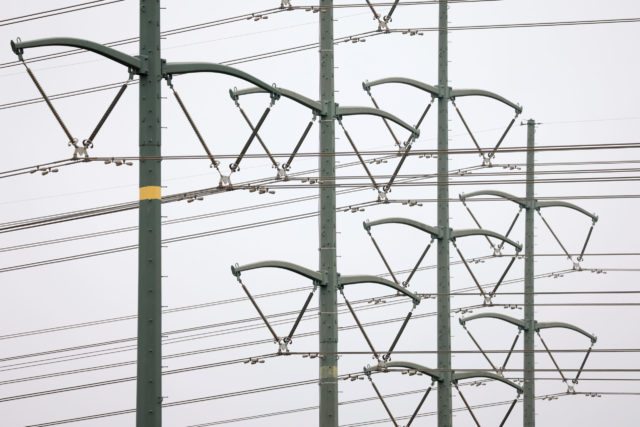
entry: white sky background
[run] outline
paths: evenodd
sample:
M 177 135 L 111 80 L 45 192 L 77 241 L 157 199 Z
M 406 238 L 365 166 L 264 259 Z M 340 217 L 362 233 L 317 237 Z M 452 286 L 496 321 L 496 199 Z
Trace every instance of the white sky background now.
M 450 86 L 492 90 L 525 106 L 517 122 L 531 117 L 542 123 L 537 132 L 537 145 L 635 142 L 640 129 L 639 90 L 640 61 L 633 42 L 638 36 L 638 23 L 605 25 L 464 31 L 450 33 Z M 131 251 L 0 274 L 0 335 L 132 315 L 136 312 L 137 255 Z M 317 268 L 317 218 L 308 219 L 170 244 L 163 252 L 164 304 L 172 309 L 244 296 L 228 266 L 275 258 Z M 36 174 L 0 179 L 0 223 L 138 200 L 137 168 L 92 162 L 63 168 L 56 174 Z M 384 35 L 336 46 L 336 101 L 342 105 L 371 105 L 360 82 L 397 75 L 437 84 L 437 33 L 422 36 Z M 162 44 L 167 61 L 222 61 L 318 41 L 317 15 L 302 10 L 271 15 L 268 20 L 240 22 L 168 37 Z M 9 361 L 5 358 L 136 336 L 135 319 L 100 325 L 0 341 L 0 381 L 136 360 L 135 348 L 67 361 L 50 358 L 84 355 L 89 351 L 121 348 L 133 342 Z M 293 356 L 269 359 L 256 366 L 237 364 L 164 377 L 165 403 L 316 378 L 318 361 Z M 508 0 L 450 6 L 451 26 L 639 17 L 640 3 L 630 0 L 588 1 Z M 221 75 L 204 74 L 176 77 L 174 83 L 214 154 L 238 154 L 250 132 L 226 91 L 248 85 Z M 121 3 L 0 28 L 0 63 L 16 61 L 8 41 L 67 35 L 106 43 L 138 35 L 138 2 L 127 0 Z M 72 154 L 64 135 L 43 102 L 0 111 L 2 139 L 1 171 L 67 158 Z M 16 426 L 135 408 L 135 381 L 0 403 L 1 425 Z M 204 332 L 219 334 L 164 346 L 164 356 L 270 338 L 261 322 L 237 323 L 257 315 L 248 301 L 165 314 L 165 332 L 211 325 L 208 329 L 168 334 L 169 341 Z M 164 425 L 183 426 L 317 405 L 317 386 L 310 385 L 165 409 Z M 436 204 L 426 203 L 420 208 L 393 204 L 368 207 L 363 213 L 338 213 L 340 273 L 382 274 L 386 271 L 361 225 L 363 220 L 402 215 L 435 226 Z M 538 425 L 636 426 L 638 396 L 577 396 L 537 402 Z M 541 306 L 536 311 L 537 320 L 571 322 L 599 336 L 595 349 L 640 348 L 637 307 Z M 89 53 L 36 63 L 31 66 L 49 95 L 126 80 L 126 69 Z M 638 252 L 637 198 L 573 201 L 599 216 L 587 253 Z M 318 95 L 318 53 L 313 50 L 238 65 L 242 70 L 315 99 Z M 162 30 L 166 30 L 280 6 L 276 0 L 221 1 L 163 1 Z M 92 156 L 137 156 L 137 86 L 131 86 L 96 139 Z M 316 194 L 316 186 L 301 189 L 280 189 L 272 196 L 241 191 L 205 197 L 203 201 L 164 204 L 163 213 L 169 220 Z M 138 233 L 129 232 L 21 250 L 0 252 L 0 268 L 134 244 Z M 0 248 L 134 225 L 138 214 L 132 211 L 1 235 Z M 162 237 L 182 236 L 317 210 L 317 200 L 305 202 L 165 226 Z M 260 133 L 273 153 L 290 153 L 311 114 L 288 100 L 279 100 Z M 605 276 L 583 271 L 535 281 L 538 291 L 637 290 L 638 272 L 609 271 Z M 464 99 L 457 102 L 483 148 L 494 145 L 514 112 L 490 99 Z M 86 138 L 114 95 L 114 90 L 53 101 L 76 138 Z M 200 155 L 204 153 L 169 91 L 163 85 L 163 155 Z M 0 386 L 0 398 L 83 384 L 135 376 L 135 364 L 120 367 Z M 163 162 L 163 195 L 215 187 L 219 178 L 203 159 Z M 373 231 L 395 270 L 412 268 L 428 237 L 399 226 L 385 226 Z M 429 96 L 405 86 L 374 87 L 373 93 L 381 107 L 415 124 Z M 637 182 L 537 184 L 537 196 L 552 197 L 638 193 Z M 394 150 L 392 139 L 378 118 L 344 118 L 344 123 L 361 150 Z M 273 353 L 276 345 L 263 344 L 166 359 L 168 370 Z M 570 210 L 552 209 L 544 213 L 570 251 L 579 252 L 591 221 Z M 38 93 L 22 67 L 0 68 L 0 104 L 38 97 Z M 638 160 L 638 150 L 539 152 L 536 162 Z M 297 276 L 277 271 L 243 273 L 243 280 L 255 294 L 307 286 Z M 412 320 L 397 350 L 435 350 L 435 316 Z M 470 329 L 486 349 L 509 349 L 515 329 L 496 321 L 470 322 Z M 483 227 L 504 233 L 517 209 L 508 202 L 471 204 Z M 335 37 L 376 29 L 368 8 L 337 9 Z M 391 28 L 437 26 L 437 6 L 398 7 Z M 387 417 L 379 401 L 340 406 L 341 425 Z M 638 369 L 636 353 L 593 353 L 586 366 L 592 369 Z M 634 294 L 538 296 L 538 303 L 640 302 Z M 384 394 L 425 388 L 426 378 L 387 374 L 374 377 Z M 513 399 L 513 391 L 491 382 L 484 387 L 463 389 L 471 405 Z M 74 4 L 68 1 L 2 2 L 1 19 Z M 363 322 L 404 316 L 411 304 L 399 298 L 387 298 L 387 303 L 360 313 Z M 317 410 L 235 423 L 242 426 L 316 424 Z M 258 300 L 267 314 L 300 310 L 307 291 Z M 245 159 L 233 183 L 276 175 L 266 158 Z M 568 331 L 543 331 L 550 348 L 588 349 L 588 339 Z M 638 392 L 637 381 L 584 381 L 576 389 L 583 392 Z M 637 257 L 587 256 L 583 268 L 626 269 L 637 267 Z M 341 402 L 375 395 L 366 381 L 340 383 Z M 495 259 L 474 266 L 482 283 L 496 281 L 508 259 Z M 452 149 L 474 147 L 454 111 L 450 109 Z M 433 199 L 436 187 L 395 187 L 392 199 Z M 435 107 L 424 123 L 415 149 L 435 149 Z M 560 253 L 560 249 L 537 217 L 536 253 Z M 366 343 L 357 329 L 340 332 L 340 350 L 367 351 Z M 340 358 L 339 374 L 355 373 L 374 360 L 365 355 L 347 355 Z M 367 329 L 380 351 L 389 345 L 400 323 Z M 423 294 L 436 291 L 435 270 L 416 273 L 410 289 Z M 387 400 L 395 415 L 410 415 L 421 396 L 414 394 Z M 437 161 L 411 157 L 401 174 L 434 174 Z M 240 102 L 255 123 L 268 103 L 267 96 L 250 95 Z M 536 275 L 572 268 L 563 257 L 539 257 Z M 468 258 L 491 254 L 485 239 L 475 238 L 458 244 Z M 540 372 L 539 376 L 558 380 L 537 382 L 537 395 L 565 392 L 556 372 Z M 475 225 L 460 203 L 451 203 L 451 227 L 470 228 Z M 366 286 L 345 291 L 351 300 L 390 295 L 385 288 Z M 452 315 L 453 349 L 460 350 L 476 348 Z M 376 193 L 370 189 L 338 197 L 338 206 L 375 201 Z M 480 354 L 453 358 L 453 368 L 490 368 Z M 507 408 L 503 406 L 475 411 L 483 425 L 497 425 Z M 474 286 L 463 266 L 452 266 L 451 290 Z M 93 426 L 134 425 L 133 414 L 84 422 Z M 452 155 L 451 170 L 480 165 L 478 155 Z M 538 167 L 538 171 L 603 168 L 634 168 L 632 164 Z M 515 126 L 503 146 L 525 146 L 526 127 Z M 317 351 L 317 336 L 295 339 L 291 351 Z M 637 373 L 584 372 L 582 378 L 640 378 Z M 561 367 L 578 369 L 583 353 L 557 355 Z M 301 156 L 293 162 L 292 173 L 316 168 L 318 160 Z M 636 171 L 605 174 L 539 175 L 540 180 L 555 177 L 638 176 Z M 525 153 L 496 156 L 495 165 L 525 163 Z M 435 354 L 394 356 L 434 367 Z M 482 303 L 479 295 L 452 298 L 454 308 Z M 318 132 L 315 126 L 300 152 L 317 152 Z M 451 185 L 451 198 L 489 186 Z M 524 197 L 524 183 L 490 186 Z M 391 174 L 397 159 L 370 167 L 375 174 Z M 435 312 L 435 299 L 420 303 L 414 315 Z M 365 176 L 362 167 L 339 168 L 340 176 Z M 496 304 L 522 303 L 522 295 L 497 296 Z M 456 427 L 473 425 L 467 412 L 455 413 Z M 337 126 L 337 152 L 350 150 L 341 129 Z M 516 261 L 507 279 L 523 277 L 523 261 Z M 518 404 L 507 425 L 521 425 L 522 405 Z M 62 49 L 43 48 L 25 51 L 25 59 Z M 511 237 L 523 242 L 524 212 Z M 548 356 L 539 353 L 536 368 L 553 369 Z M 300 333 L 317 330 L 317 318 L 301 323 Z M 522 311 L 495 307 L 489 310 L 521 317 Z M 249 331 L 222 333 L 238 325 L 256 325 Z M 435 411 L 436 399 L 433 392 L 422 411 Z M 522 282 L 504 286 L 503 291 L 522 292 Z M 522 367 L 522 357 L 515 353 L 508 367 Z M 416 425 L 435 425 L 436 417 L 425 417 Z M 340 326 L 353 325 L 352 317 L 340 315 Z M 435 250 L 431 251 L 423 265 L 435 265 Z M 38 366 L 15 364 L 47 360 L 54 363 Z M 137 55 L 136 44 L 118 48 Z M 499 166 L 473 173 L 506 171 Z M 262 153 L 256 140 L 249 153 Z M 454 392 L 454 408 L 464 406 Z M 284 336 L 289 323 L 276 327 Z M 345 164 L 355 157 L 338 157 Z M 223 171 L 232 160 L 222 159 Z

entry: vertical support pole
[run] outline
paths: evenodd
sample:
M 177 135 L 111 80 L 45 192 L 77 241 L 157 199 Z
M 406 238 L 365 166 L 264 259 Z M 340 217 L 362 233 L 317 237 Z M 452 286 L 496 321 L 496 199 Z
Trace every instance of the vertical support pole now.
M 160 9 L 159 0 L 140 0 L 140 57 L 147 72 L 140 75 L 139 96 L 139 151 L 141 159 L 139 173 L 140 196 L 139 207 L 138 291 L 138 338 L 137 353 L 136 426 L 141 427 L 158 427 L 162 426 L 161 347 L 161 162 L 159 158 L 161 154 L 161 135 L 160 131 L 161 107 L 161 85 L 162 75 L 160 51 Z M 143 160 L 154 156 L 159 160 Z
M 438 131 L 437 135 L 438 153 L 437 177 L 438 189 L 437 220 L 440 234 L 437 246 L 437 287 L 438 291 L 437 308 L 437 322 L 438 368 L 443 380 L 438 384 L 438 427 L 452 427 L 452 421 L 451 325 L 450 308 L 450 258 L 449 251 L 450 239 L 449 214 L 448 161 L 448 112 L 450 93 L 448 82 L 448 4 L 447 0 L 440 0 L 439 7 L 439 57 L 438 82 L 439 88 L 438 111 Z
M 321 0 L 319 17 L 320 59 L 320 98 L 324 114 L 320 116 L 320 156 L 319 161 L 320 179 L 326 184 L 320 187 L 319 248 L 319 264 L 325 286 L 320 286 L 319 305 L 319 351 L 324 357 L 319 358 L 319 425 L 323 427 L 338 427 L 337 344 L 338 340 L 337 294 L 336 217 L 335 160 L 335 110 L 334 87 L 334 43 L 333 20 L 333 0 Z
M 535 121 L 531 119 L 527 122 L 526 201 L 527 205 L 525 223 L 525 246 L 524 299 L 524 319 L 525 323 L 524 340 L 524 393 L 523 400 L 524 404 L 523 427 L 535 427 L 535 355 L 534 351 L 535 333 L 534 306 L 534 231 L 535 209 L 536 203 L 534 193 Z

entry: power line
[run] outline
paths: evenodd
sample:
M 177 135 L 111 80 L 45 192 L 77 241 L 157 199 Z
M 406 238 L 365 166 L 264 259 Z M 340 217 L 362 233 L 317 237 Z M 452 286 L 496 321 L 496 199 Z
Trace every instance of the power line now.
M 29 21 L 61 15 L 84 10 L 122 2 L 123 0 L 112 0 L 107 2 L 106 0 L 96 0 L 82 3 L 59 8 L 29 14 L 6 19 L 0 20 L 0 27 L 7 26 Z

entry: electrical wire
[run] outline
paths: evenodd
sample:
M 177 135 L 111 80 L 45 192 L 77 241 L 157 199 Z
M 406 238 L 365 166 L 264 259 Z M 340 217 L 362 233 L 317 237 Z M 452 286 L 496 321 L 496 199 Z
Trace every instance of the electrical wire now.
M 93 1 L 86 2 L 68 6 L 20 16 L 6 19 L 0 20 L 0 27 L 12 25 L 19 23 L 26 22 L 60 15 L 108 5 L 121 2 L 125 0 L 112 0 L 108 1 L 104 0 L 95 0 Z

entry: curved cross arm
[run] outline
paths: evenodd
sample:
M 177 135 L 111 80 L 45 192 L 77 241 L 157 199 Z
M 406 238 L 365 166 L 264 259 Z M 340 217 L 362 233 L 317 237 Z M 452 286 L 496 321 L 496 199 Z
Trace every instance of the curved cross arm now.
M 493 373 L 484 371 L 477 371 L 479 372 L 458 373 L 454 373 L 452 377 L 453 381 L 457 381 L 466 379 L 479 378 L 486 378 L 498 381 L 503 383 L 517 390 L 518 394 L 523 394 L 523 388 L 511 381 L 506 379 L 503 377 Z
M 395 361 L 397 362 L 389 362 L 384 365 L 384 368 L 402 368 L 411 369 L 422 373 L 431 377 L 435 381 L 439 381 L 439 382 L 443 380 L 441 376 L 436 372 L 431 369 L 421 365 L 411 362 Z
M 482 318 L 489 318 L 501 320 L 523 329 L 526 329 L 524 321 L 503 314 L 497 313 L 481 313 L 474 315 L 460 318 L 459 320 L 460 324 L 464 326 L 466 322 L 477 319 Z
M 413 79 L 398 77 L 391 77 L 368 82 L 363 82 L 362 84 L 364 91 L 369 91 L 371 87 L 378 85 L 385 84 L 393 83 L 402 84 L 408 85 L 421 90 L 429 93 L 435 97 L 439 96 L 439 91 L 437 87 L 429 85 L 425 83 Z
M 522 198 L 520 198 L 511 194 L 500 191 L 490 190 L 481 190 L 477 191 L 465 194 L 466 193 L 462 193 L 458 196 L 462 202 L 469 198 L 479 196 L 495 196 L 500 197 L 513 202 L 519 205 L 524 208 L 526 207 L 526 201 Z
M 513 108 L 519 115 L 522 111 L 522 107 L 519 105 L 495 93 L 489 91 L 477 89 L 455 89 L 451 91 L 451 97 L 453 98 L 457 97 L 472 96 L 482 96 L 491 98 L 503 103 Z
M 175 63 L 166 63 L 163 67 L 163 74 L 168 75 L 183 74 L 205 72 L 223 74 L 235 77 L 248 82 L 260 88 L 269 93 L 273 96 L 277 97 L 281 97 L 281 92 L 278 88 L 263 81 L 257 78 L 252 75 L 238 69 L 220 64 L 203 62 L 177 62 Z
M 142 73 L 146 72 L 142 68 L 142 61 L 138 58 L 128 55 L 117 50 L 88 40 L 64 37 L 58 37 L 54 38 L 49 38 L 37 39 L 29 41 L 11 41 L 11 47 L 14 53 L 20 57 L 24 49 L 36 47 L 51 46 L 63 46 L 74 47 L 90 51 L 105 57 L 130 68 L 137 72 Z
M 488 230 L 482 229 L 463 229 L 461 230 L 453 230 L 451 233 L 451 238 L 455 239 L 459 237 L 464 237 L 478 235 L 483 235 L 496 238 L 504 242 L 509 244 L 515 248 L 518 253 L 522 250 L 522 245 L 496 232 Z
M 369 232 L 372 226 L 387 224 L 402 224 L 410 226 L 425 232 L 429 234 L 434 238 L 439 238 L 439 233 L 437 228 L 427 225 L 417 221 L 406 218 L 394 217 L 372 221 L 367 221 L 363 222 L 363 227 Z
M 312 280 L 320 284 L 322 281 L 322 277 L 320 273 L 301 266 L 296 264 L 282 261 L 275 261 L 271 260 L 269 261 L 265 261 L 248 264 L 240 266 L 232 266 L 231 269 L 233 275 L 237 277 L 240 276 L 241 272 L 261 268 L 277 268 L 287 270 L 295 273 Z
M 356 106 L 349 106 L 345 107 L 337 106 L 336 111 L 336 117 L 340 118 L 344 116 L 359 115 L 371 115 L 380 117 L 394 122 L 412 133 L 413 138 L 417 138 L 421 132 L 417 129 L 396 116 L 387 112 L 376 108 Z
M 282 88 L 278 88 L 282 97 L 290 99 L 312 110 L 316 113 L 321 114 L 322 112 L 321 102 L 315 101 L 296 92 Z M 229 92 L 231 97 L 234 101 L 238 101 L 239 97 L 245 95 L 261 93 L 265 93 L 265 90 L 257 87 L 249 88 L 240 90 L 234 89 L 230 89 Z
M 419 304 L 421 300 L 420 297 L 409 291 L 405 288 L 397 284 L 396 283 L 380 277 L 371 275 L 347 275 L 339 277 L 339 284 L 343 286 L 348 285 L 364 283 L 374 283 L 389 287 L 406 296 L 412 299 L 415 305 Z
M 544 329 L 559 328 L 567 329 L 572 330 L 581 334 L 585 336 L 590 339 L 593 344 L 597 341 L 597 337 L 574 325 L 566 323 L 560 322 L 536 322 L 536 330 Z
M 538 202 L 537 205 L 538 208 L 551 207 L 564 207 L 575 210 L 591 218 L 594 223 L 598 221 L 598 216 L 594 214 L 589 212 L 582 208 L 574 204 L 568 202 L 558 201 L 546 201 L 544 202 Z

